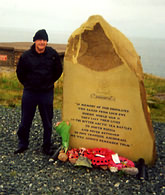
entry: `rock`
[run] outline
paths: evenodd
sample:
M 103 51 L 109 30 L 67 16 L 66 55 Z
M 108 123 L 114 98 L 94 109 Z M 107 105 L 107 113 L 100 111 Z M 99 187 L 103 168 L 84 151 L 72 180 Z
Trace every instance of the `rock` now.
M 113 186 L 117 188 L 120 186 L 120 183 L 118 182 Z
M 139 171 L 138 170 L 136 167 L 128 167 L 120 169 L 125 173 L 131 175 L 137 175 Z
M 64 59 L 63 98 L 63 120 L 71 122 L 72 126 L 70 132 L 70 148 L 78 148 L 82 147 L 89 148 L 101 147 L 110 149 L 122 156 L 136 162 L 140 158 L 144 158 L 147 164 L 153 164 L 156 156 L 155 145 L 155 139 L 146 99 L 146 94 L 144 86 L 144 81 L 141 61 L 132 43 L 127 39 L 125 35 L 105 21 L 101 16 L 96 15 L 90 17 L 87 22 L 81 25 L 78 29 L 73 32 L 68 41 Z

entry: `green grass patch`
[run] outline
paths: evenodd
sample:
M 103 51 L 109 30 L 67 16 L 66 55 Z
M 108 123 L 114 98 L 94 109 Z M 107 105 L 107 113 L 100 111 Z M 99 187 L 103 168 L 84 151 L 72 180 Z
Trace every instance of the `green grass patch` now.
M 165 80 L 164 78 L 160 78 L 152 75 L 146 74 L 144 74 L 144 83 L 147 95 L 147 101 L 150 108 L 151 114 L 151 119 L 154 121 L 161 122 L 165 122 Z
M 159 97 L 160 94 L 165 97 L 165 79 L 153 76 L 153 75 L 144 74 L 144 83 L 147 95 L 147 101 L 150 108 L 151 114 L 151 118 L 153 121 L 164 122 L 165 122 L 165 100 Z M 15 106 L 20 106 L 21 104 L 21 100 L 23 87 L 19 82 L 17 78 L 15 73 L 1 73 L 0 76 L 0 104 L 2 105 L 14 107 Z M 63 74 L 55 84 L 54 97 L 54 107 L 57 109 L 62 109 L 63 95 Z
M 0 104 L 6 106 L 12 107 L 19 106 L 21 105 L 21 101 L 22 95 L 23 87 L 19 82 L 14 72 L 10 73 L 1 73 L 0 76 Z M 63 85 L 63 75 L 62 75 L 59 80 L 55 83 L 54 98 L 55 96 L 53 104 L 56 109 L 61 109 L 62 107 L 62 103 Z
M 146 90 L 146 91 L 149 96 L 153 96 L 159 93 L 165 93 L 165 79 L 163 78 L 156 77 L 152 75 L 146 74 L 144 74 L 144 83 Z
M 22 91 L 23 87 L 22 86 L 18 81 L 15 73 L 1 73 L 0 76 L 0 89 L 9 90 L 19 90 L 21 89 Z

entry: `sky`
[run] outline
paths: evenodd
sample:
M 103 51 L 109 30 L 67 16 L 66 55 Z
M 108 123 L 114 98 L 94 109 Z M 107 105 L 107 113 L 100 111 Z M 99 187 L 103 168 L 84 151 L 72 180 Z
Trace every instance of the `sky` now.
M 0 0 L 0 27 L 1 31 L 0 38 L 0 42 L 11 41 L 32 41 L 32 38 L 37 30 L 42 29 L 46 29 L 48 33 L 50 38 L 50 42 L 62 43 L 66 43 L 68 39 L 72 32 L 78 28 L 92 15 L 100 15 L 110 24 L 115 27 L 123 33 L 128 37 L 139 37 L 154 38 L 165 39 L 165 0 Z M 15 36 L 13 30 L 15 30 L 16 34 Z

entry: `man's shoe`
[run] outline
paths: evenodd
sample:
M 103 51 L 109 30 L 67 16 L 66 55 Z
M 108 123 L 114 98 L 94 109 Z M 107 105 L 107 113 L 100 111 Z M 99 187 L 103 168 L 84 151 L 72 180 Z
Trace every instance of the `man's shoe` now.
M 17 149 L 19 150 L 14 151 L 14 154 L 23 153 L 26 149 L 27 151 L 28 147 L 21 147 L 19 148 Z

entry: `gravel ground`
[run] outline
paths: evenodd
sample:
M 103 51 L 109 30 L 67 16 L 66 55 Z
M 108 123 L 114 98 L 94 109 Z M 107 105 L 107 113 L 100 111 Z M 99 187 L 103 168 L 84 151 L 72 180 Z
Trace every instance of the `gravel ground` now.
M 157 160 L 153 167 L 147 167 L 148 176 L 148 180 L 138 180 L 135 176 L 125 175 L 117 173 L 112 173 L 108 170 L 96 169 L 97 168 L 90 169 L 83 167 L 75 167 L 68 162 L 64 163 L 57 160 L 54 164 L 49 161 L 49 157 L 42 154 L 41 150 L 43 130 L 39 114 L 38 112 L 36 113 L 31 130 L 29 149 L 23 154 L 14 155 L 13 153 L 17 146 L 17 136 L 16 134 L 20 120 L 20 108 L 6 108 L 0 105 L 0 193 L 1 195 L 37 194 L 113 194 L 121 195 L 130 194 L 165 194 L 165 187 L 164 183 L 165 179 L 165 171 L 164 167 L 165 155 L 165 123 L 157 123 L 153 122 L 154 129 L 156 138 Z M 52 139 L 55 145 L 60 145 L 61 139 L 54 130 Z M 61 113 L 59 110 L 55 110 L 54 115 L 54 123 L 61 120 Z

